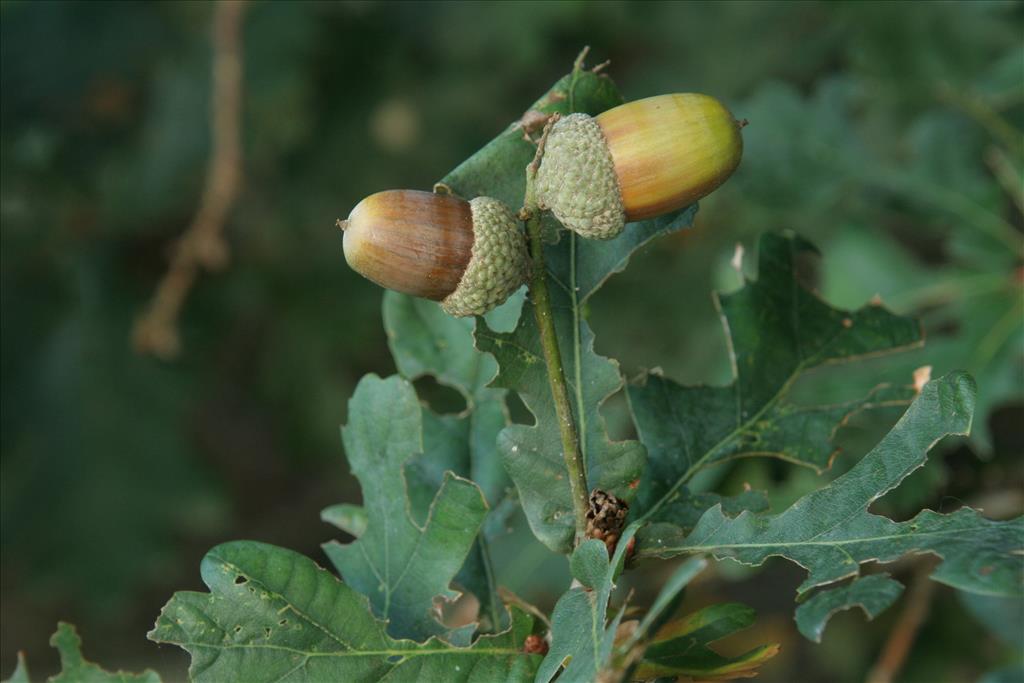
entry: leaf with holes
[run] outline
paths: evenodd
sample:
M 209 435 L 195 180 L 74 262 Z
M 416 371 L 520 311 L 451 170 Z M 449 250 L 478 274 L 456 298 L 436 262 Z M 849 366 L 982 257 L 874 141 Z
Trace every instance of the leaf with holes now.
M 349 404 L 349 424 L 341 430 L 347 458 L 362 487 L 366 526 L 359 538 L 346 546 L 333 542 L 324 545 L 325 552 L 351 587 L 368 596 L 375 613 L 387 621 L 391 636 L 422 639 L 445 631 L 432 615 L 435 597 L 453 599 L 458 595 L 448 587 L 467 556 L 488 509 L 480 489 L 474 483 L 447 471 L 422 523 L 414 518 L 406 482 L 407 463 L 423 451 L 422 409 L 410 383 L 398 377 L 383 379 L 369 374 L 361 380 Z
M 479 638 L 471 647 L 456 647 L 433 636 L 423 644 L 389 637 L 384 623 L 373 616 L 366 598 L 308 559 L 292 551 L 260 543 L 243 541 L 225 544 L 212 549 L 201 562 L 201 575 L 210 593 L 178 592 L 164 608 L 148 637 L 155 642 L 174 644 L 186 649 L 192 657 L 189 674 L 196 683 L 219 683 L 223 681 L 270 682 L 286 680 L 365 682 L 387 681 L 393 683 L 441 680 L 454 682 L 530 681 L 541 657 L 522 653 L 522 643 L 533 627 L 532 618 L 513 608 L 510 628 L 502 633 Z
M 836 612 L 860 607 L 869 619 L 873 619 L 890 606 L 903 592 L 903 585 L 884 574 L 875 574 L 858 578 L 846 585 L 820 591 L 798 607 L 795 614 L 796 623 L 800 632 L 807 638 L 815 642 L 820 642 L 827 622 Z
M 651 525 L 651 532 L 637 544 L 639 556 L 671 557 L 683 554 L 706 553 L 758 566 L 771 556 L 782 556 L 807 568 L 808 576 L 797 591 L 801 595 L 814 588 L 859 574 L 859 564 L 873 560 L 889 562 L 909 553 L 933 553 L 943 558 L 931 578 L 964 591 L 993 595 L 1013 596 L 1022 594 L 1021 574 L 1024 569 L 1024 517 L 1002 522 L 985 519 L 976 509 L 964 508 L 948 515 L 925 510 L 907 522 L 896 522 L 868 511 L 870 504 L 895 487 L 926 460 L 928 450 L 947 434 L 965 435 L 971 426 L 975 390 L 973 380 L 964 373 L 953 373 L 928 384 L 888 435 L 848 472 L 827 485 L 802 497 L 783 513 L 772 515 L 744 512 L 734 518 L 727 517 L 718 505 L 708 510 L 690 533 L 683 533 L 666 524 Z
M 508 616 L 501 602 L 490 562 L 488 544 L 503 531 L 508 514 L 514 508 L 508 497 L 510 483 L 496 451 L 496 436 L 509 422 L 504 400 L 506 391 L 486 386 L 498 371 L 494 359 L 473 347 L 474 320 L 449 317 L 436 303 L 389 291 L 384 296 L 383 315 L 391 352 L 402 375 L 411 380 L 429 375 L 460 392 L 467 404 L 465 411 L 457 415 L 439 415 L 424 407 L 424 455 L 411 461 L 406 471 L 414 517 L 419 521 L 425 520 L 433 496 L 448 470 L 472 480 L 480 486 L 490 507 L 481 536 L 477 539 L 456 579 L 457 583 L 475 594 L 480 601 L 483 630 L 497 630 L 507 626 Z M 498 328 L 514 328 L 522 303 L 522 294 L 516 294 L 503 305 L 487 314 L 487 319 Z
M 487 387 L 498 371 L 493 358 L 476 350 L 473 345 L 473 320 L 454 318 L 446 314 L 436 303 L 389 291 L 385 294 L 383 312 L 390 347 L 400 373 L 411 381 L 430 375 L 441 383 L 457 390 L 466 401 L 466 409 L 458 415 L 439 415 L 429 410 L 424 411 L 425 439 L 437 446 L 427 449 L 426 455 L 411 462 L 408 471 L 410 491 L 419 510 L 425 511 L 444 471 L 449 470 L 477 482 L 493 510 L 505 499 L 509 480 L 495 453 L 496 435 L 509 423 L 504 401 L 506 391 Z M 515 295 L 507 303 L 491 312 L 487 316 L 497 328 L 514 328 L 522 303 L 522 295 Z
M 735 381 L 727 387 L 686 387 L 653 373 L 626 388 L 640 439 L 648 449 L 648 464 L 633 510 L 658 520 L 674 520 L 671 504 L 685 495 L 684 485 L 700 469 L 734 458 L 756 455 L 774 456 L 821 471 L 828 468 L 835 453 L 831 440 L 837 427 L 854 413 L 877 406 L 908 405 L 914 394 L 911 387 L 882 386 L 860 400 L 829 406 L 798 406 L 788 399 L 788 391 L 803 372 L 827 363 L 846 362 L 859 358 L 903 349 L 921 343 L 921 334 L 916 321 L 895 315 L 880 306 L 869 306 L 852 313 L 831 308 L 796 282 L 796 259 L 803 253 L 817 253 L 809 243 L 793 235 L 766 234 L 760 240 L 759 277 L 734 293 L 716 296 L 723 325 L 730 339 Z

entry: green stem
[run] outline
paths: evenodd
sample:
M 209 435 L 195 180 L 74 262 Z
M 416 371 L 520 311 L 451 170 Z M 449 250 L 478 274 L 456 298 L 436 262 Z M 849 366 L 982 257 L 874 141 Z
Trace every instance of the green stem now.
M 547 283 L 547 271 L 544 256 L 541 213 L 537 205 L 534 180 L 553 119 L 546 128 L 533 163 L 528 167 L 524 207 L 521 215 L 525 221 L 532 265 L 529 289 L 538 330 L 538 335 L 544 355 L 551 392 L 559 424 L 564 461 L 568 475 L 574 515 L 577 545 L 586 537 L 587 514 L 589 509 L 589 489 L 586 478 L 585 464 L 568 389 L 555 325 L 552 305 Z
M 1024 310 L 1023 301 L 1016 296 L 1014 302 L 1006 312 L 990 329 L 985 336 L 977 345 L 971 359 L 973 365 L 980 368 L 988 364 L 997 353 L 1001 347 L 1011 336 L 1018 327 L 1022 310 Z
M 980 124 L 994 138 L 998 141 L 1009 151 L 1019 157 L 1024 155 L 1024 146 L 1020 132 L 990 104 L 976 94 L 959 90 L 949 85 L 943 84 L 939 89 L 938 94 L 940 99 L 950 103 L 957 107 Z
M 565 464 L 568 473 L 575 520 L 577 544 L 586 536 L 586 517 L 589 507 L 585 469 L 563 367 L 547 282 L 543 250 L 541 218 L 536 210 L 526 223 L 532 261 L 532 273 L 529 287 L 538 329 L 538 334 L 546 362 L 550 387 L 558 419 Z
M 991 147 L 986 155 L 986 161 L 997 180 L 1008 196 L 1010 196 L 1019 211 L 1024 214 L 1024 190 L 1021 186 L 1020 180 L 1021 174 L 1003 150 L 997 147 Z

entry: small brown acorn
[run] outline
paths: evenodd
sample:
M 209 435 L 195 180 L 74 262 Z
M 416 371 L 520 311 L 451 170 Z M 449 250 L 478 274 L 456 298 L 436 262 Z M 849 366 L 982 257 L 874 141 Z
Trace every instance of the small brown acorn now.
M 528 262 L 524 238 L 511 211 L 498 200 L 482 197 L 467 201 L 454 196 L 411 190 L 388 190 L 364 198 L 340 224 L 344 232 L 344 254 L 350 266 L 365 277 L 386 288 L 440 302 L 445 311 L 454 316 L 482 315 L 504 301 L 526 281 Z
M 594 117 L 573 113 L 553 125 L 537 175 L 537 195 L 542 207 L 549 208 L 562 224 L 586 238 L 609 239 L 619 235 L 626 222 L 650 218 L 679 209 L 709 194 L 726 180 L 738 166 L 742 153 L 741 125 L 717 99 L 701 94 L 667 94 L 623 104 Z

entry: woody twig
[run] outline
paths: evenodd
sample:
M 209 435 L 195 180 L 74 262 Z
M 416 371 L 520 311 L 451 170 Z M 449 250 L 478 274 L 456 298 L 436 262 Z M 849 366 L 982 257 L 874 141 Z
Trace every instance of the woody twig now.
M 224 224 L 241 187 L 241 111 L 243 66 L 242 47 L 242 23 L 247 6 L 245 0 L 222 0 L 215 5 L 211 38 L 213 51 L 211 107 L 212 149 L 208 165 L 206 181 L 198 210 L 192 222 L 174 247 L 169 268 L 160 282 L 148 306 L 135 322 L 132 339 L 135 350 L 168 360 L 177 356 L 181 348 L 178 320 L 188 295 L 202 270 L 213 272 L 226 268 L 230 257 L 229 247 L 223 235 Z

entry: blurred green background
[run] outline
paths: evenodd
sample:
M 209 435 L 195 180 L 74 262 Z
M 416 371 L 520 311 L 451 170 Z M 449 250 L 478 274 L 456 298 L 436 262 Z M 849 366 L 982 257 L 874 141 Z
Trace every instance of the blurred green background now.
M 130 329 L 166 268 L 170 247 L 192 219 L 202 190 L 210 146 L 211 5 L 203 3 L 4 2 L 0 3 L 0 309 L 2 316 L 0 675 L 8 675 L 21 648 L 35 676 L 56 672 L 56 654 L 46 644 L 59 618 L 78 623 L 87 656 L 111 668 L 152 666 L 174 681 L 184 675 L 186 654 L 149 643 L 143 636 L 174 589 L 199 588 L 198 560 L 215 543 L 240 537 L 278 543 L 324 561 L 318 545 L 338 533 L 317 518 L 328 503 L 359 500 L 337 436 L 348 398 L 361 374 L 394 372 L 380 318 L 381 291 L 345 267 L 335 221 L 368 193 L 388 188 L 426 188 L 515 119 L 591 45 L 591 62 L 612 61 L 609 71 L 629 100 L 663 92 L 706 91 L 747 120 L 744 162 L 730 183 L 703 202 L 695 229 L 657 242 L 607 285 L 590 310 L 599 352 L 619 359 L 627 376 L 654 365 L 687 382 L 727 382 L 730 363 L 709 292 L 741 283 L 730 261 L 739 242 L 751 273 L 756 236 L 764 230 L 795 229 L 817 243 L 824 258 L 807 266 L 807 281 L 837 306 L 858 307 L 877 294 L 896 311 L 921 316 L 929 336 L 926 349 L 817 374 L 803 389 L 809 399 L 850 397 L 881 381 L 909 382 L 912 369 L 930 363 L 936 375 L 966 367 L 980 382 L 979 414 L 971 441 L 950 445 L 877 508 L 902 519 L 924 506 L 945 511 L 967 502 L 1001 518 L 1021 513 L 1024 478 L 1024 271 L 1021 264 L 1024 145 L 1024 4 L 1007 2 L 913 3 L 372 2 L 255 4 L 244 17 L 244 188 L 225 227 L 233 258 L 225 272 L 199 279 L 180 319 L 184 352 L 171 363 L 136 355 Z M 869 625 L 859 613 L 839 615 L 818 647 L 799 638 L 790 615 L 799 569 L 772 562 L 758 575 L 723 564 L 690 601 L 747 600 L 761 615 L 747 642 L 781 641 L 783 650 L 760 674 L 764 681 L 857 681 L 869 670 L 902 603 Z M 1020 605 L 1003 605 L 1004 618 L 939 586 L 901 681 L 970 681 L 1019 657 Z M 565 585 L 563 561 L 545 556 L 520 528 L 497 553 L 502 581 L 548 609 Z M 769 486 L 776 509 L 821 481 L 817 476 L 774 461 L 746 461 L 718 474 L 724 487 Z M 859 419 L 840 433 L 842 471 L 899 415 Z M 614 435 L 630 433 L 621 400 L 607 410 Z

